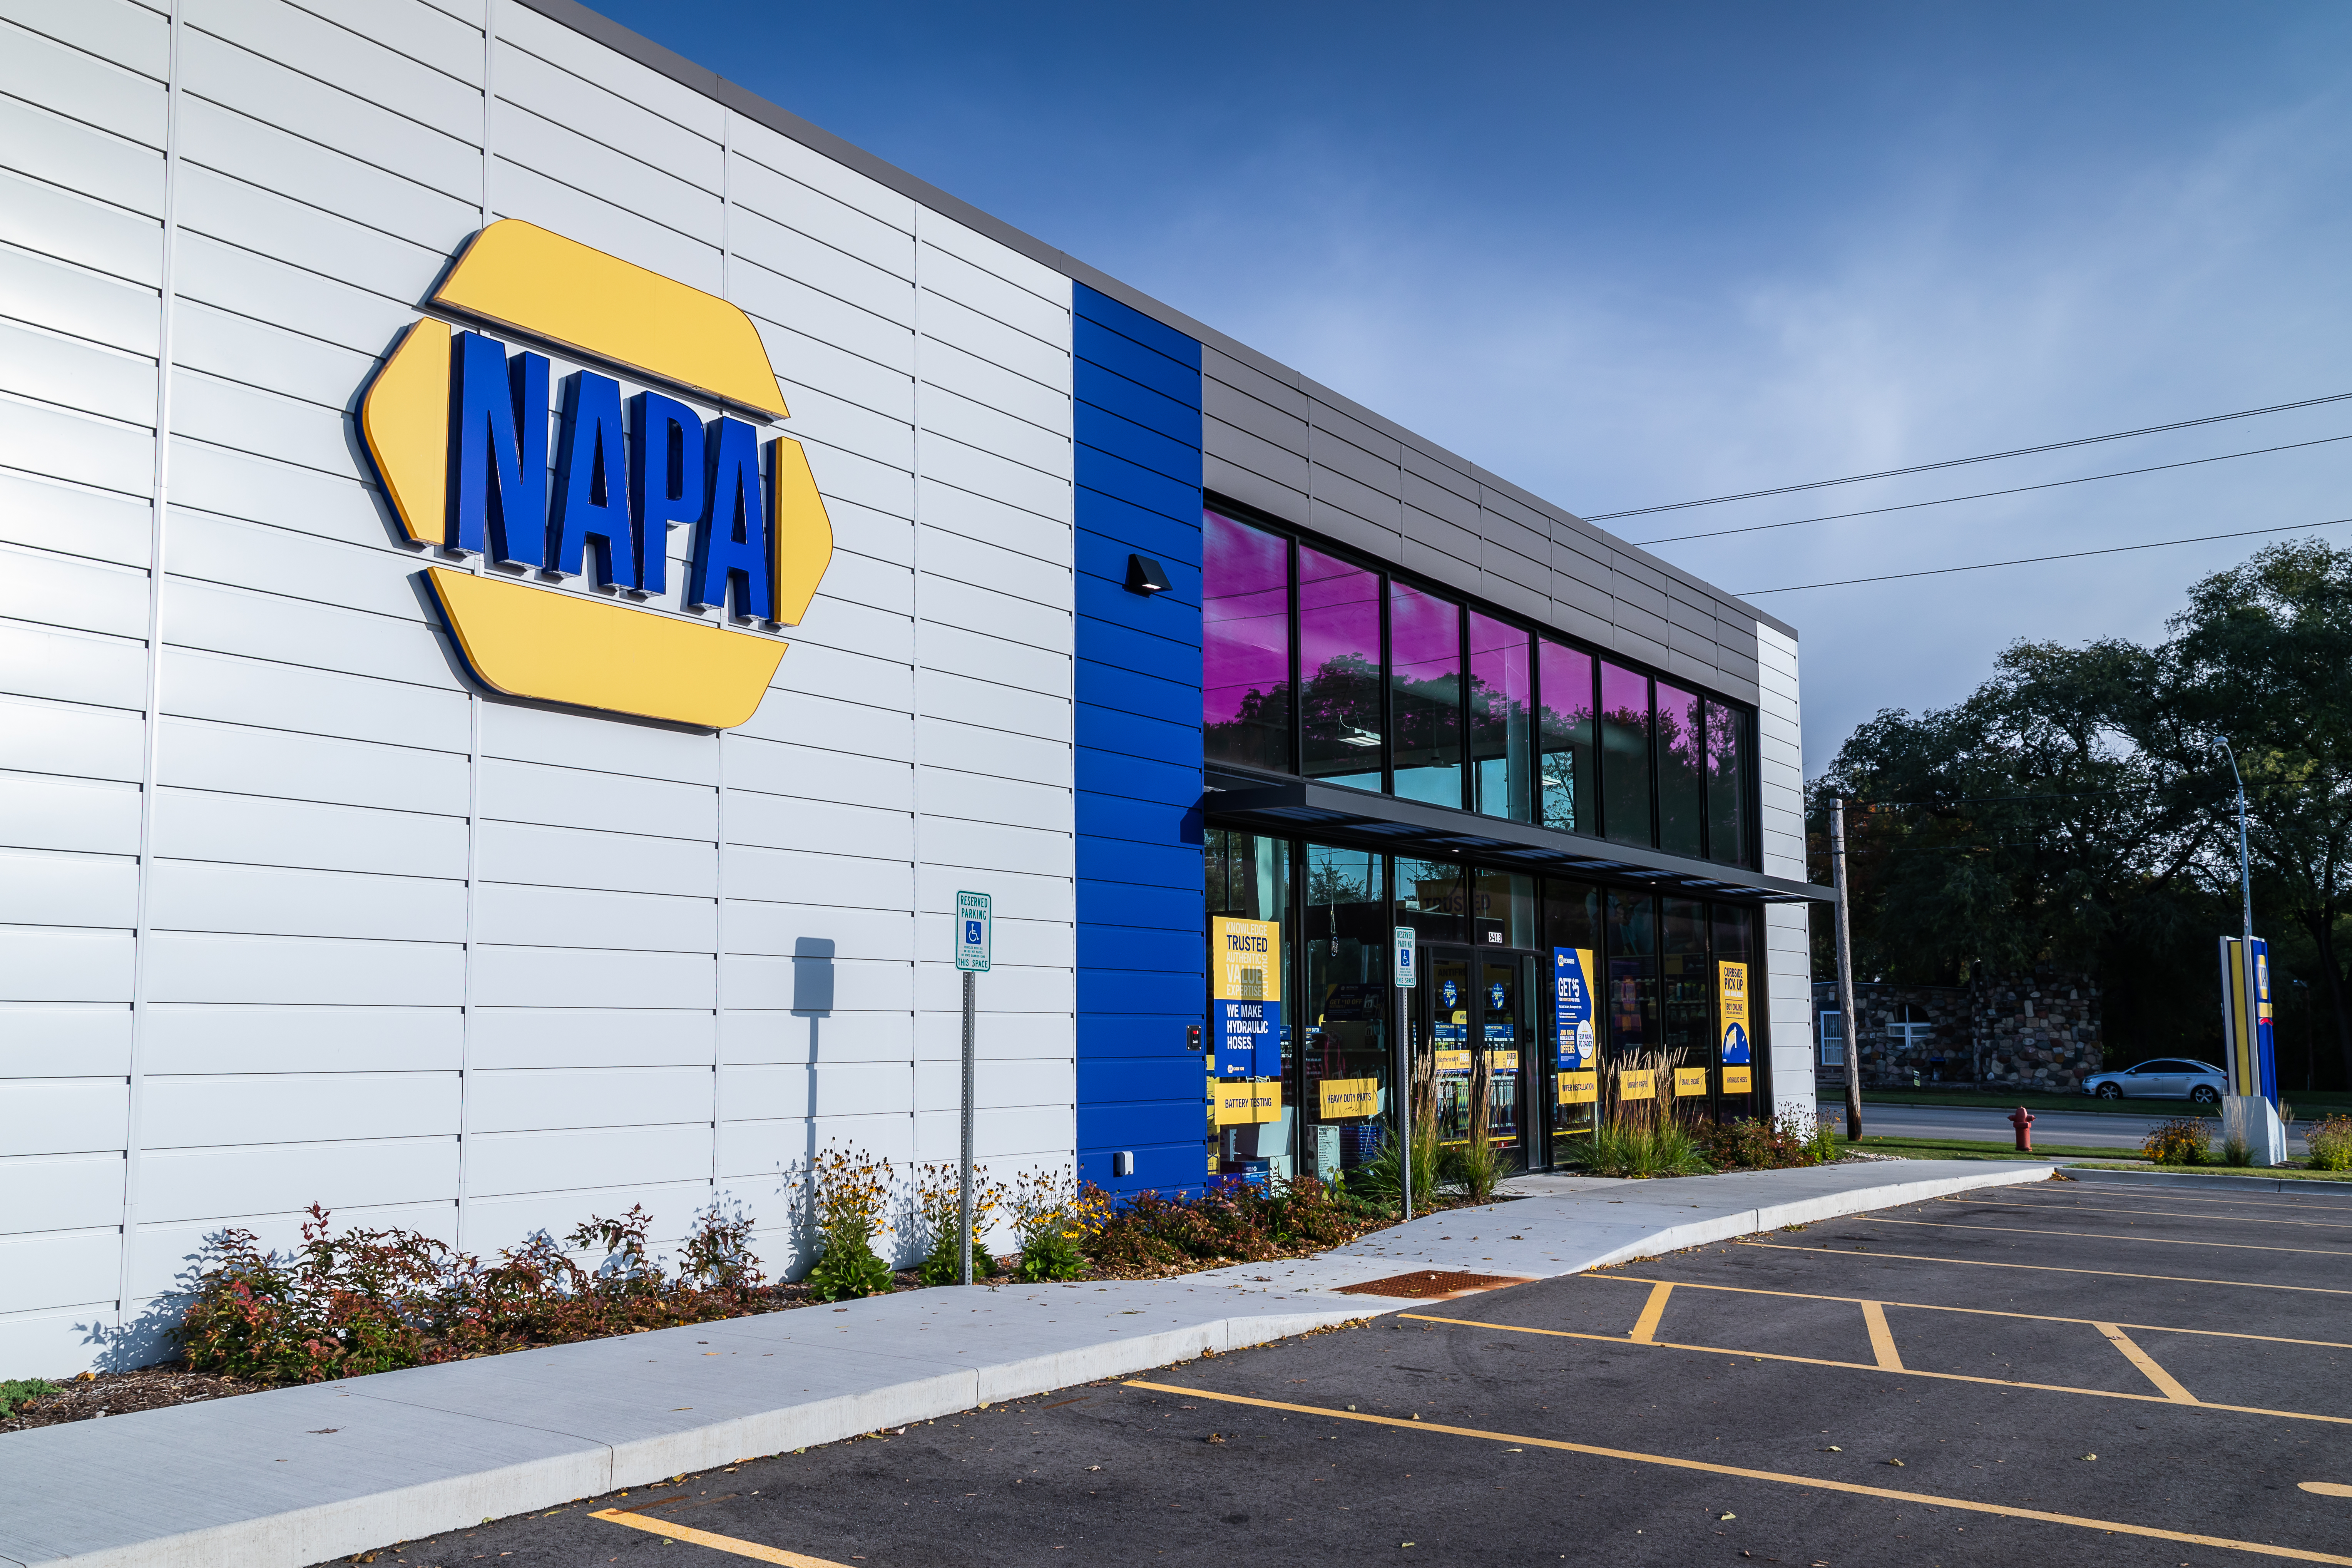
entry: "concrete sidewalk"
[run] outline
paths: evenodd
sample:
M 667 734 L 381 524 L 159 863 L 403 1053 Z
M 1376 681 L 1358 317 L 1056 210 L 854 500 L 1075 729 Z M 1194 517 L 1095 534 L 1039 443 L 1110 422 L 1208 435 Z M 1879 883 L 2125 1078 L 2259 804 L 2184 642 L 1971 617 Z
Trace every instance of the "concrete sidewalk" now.
M 1332 1294 L 1333 1289 L 1424 1267 L 1538 1278 L 1974 1188 L 2047 1179 L 2047 1164 L 1905 1161 L 1641 1183 L 1535 1175 L 1507 1184 L 1514 1201 L 1434 1215 L 1309 1259 L 1230 1268 L 1167 1280 L 938 1289 L 535 1351 L 0 1436 L 0 1568 L 65 1563 L 100 1568 L 289 1568 L 747 1458 L 793 1449 L 1402 1309 L 1406 1300 Z

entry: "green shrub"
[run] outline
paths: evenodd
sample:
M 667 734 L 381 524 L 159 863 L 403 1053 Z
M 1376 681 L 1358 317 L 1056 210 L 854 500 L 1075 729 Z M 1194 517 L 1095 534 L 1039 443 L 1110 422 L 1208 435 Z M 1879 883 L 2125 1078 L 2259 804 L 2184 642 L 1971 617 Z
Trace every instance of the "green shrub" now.
M 2143 1142 L 2143 1152 L 2152 1163 L 2167 1165 L 2191 1165 L 2204 1163 L 2210 1154 L 2210 1123 L 2200 1118 L 2184 1115 L 2161 1121 L 2147 1134 Z
M 58 1386 L 45 1380 L 36 1378 L 0 1381 L 0 1419 L 5 1419 L 25 1405 L 45 1394 L 58 1392 Z
M 1706 1160 L 1717 1169 L 1774 1169 L 1810 1166 L 1837 1158 L 1834 1135 L 1822 1121 L 1797 1110 L 1783 1110 L 1769 1121 L 1743 1117 L 1728 1122 L 1700 1124 L 1695 1135 Z
M 940 1232 L 918 1271 L 919 1282 L 926 1287 L 961 1284 L 961 1259 L 954 1230 Z M 991 1278 L 996 1273 L 997 1266 L 992 1255 L 984 1244 L 975 1238 L 971 1246 L 971 1259 L 972 1277 L 975 1282 Z
M 829 1145 L 810 1164 L 799 1182 L 807 1191 L 823 1251 L 803 1279 L 813 1299 L 821 1301 L 853 1300 L 890 1291 L 896 1287 L 893 1270 L 874 1250 L 873 1238 L 884 1229 L 883 1214 L 892 1190 L 892 1166 L 887 1159 Z
M 1244 1182 L 1221 1182 L 1200 1194 L 1171 1198 L 1149 1191 L 1116 1199 L 1089 1184 L 1083 1194 L 1090 1205 L 1078 1242 L 1085 1255 L 1109 1270 L 1163 1271 L 1190 1265 L 1258 1261 L 1332 1246 L 1352 1238 L 1385 1211 L 1338 1185 L 1301 1175 L 1260 1190 Z
M 1459 1190 L 1466 1202 L 1475 1205 L 1487 1203 L 1508 1168 L 1509 1155 L 1484 1137 L 1475 1137 L 1467 1143 L 1447 1147 L 1438 1165 L 1441 1178 Z
M 1391 1136 L 1385 1141 L 1380 1153 L 1356 1169 L 1350 1184 L 1364 1194 L 1394 1203 L 1402 1200 L 1402 1140 Z M 1434 1130 L 1416 1130 L 1411 1168 L 1412 1191 L 1416 1206 L 1435 1203 L 1447 1183 L 1444 1160 Z
M 2352 1115 L 2340 1113 L 2322 1119 L 2311 1127 L 2305 1136 L 2310 1169 L 2335 1172 L 2352 1171 Z
M 545 1231 L 488 1265 L 431 1237 L 395 1228 L 333 1231 L 329 1212 L 313 1205 L 297 1247 L 285 1255 L 263 1248 L 253 1232 L 230 1227 L 211 1238 L 212 1254 L 174 1336 L 190 1368 L 268 1384 L 306 1383 L 740 1315 L 774 1304 L 750 1246 L 751 1220 L 716 1204 L 698 1216 L 673 1279 L 646 1252 L 651 1217 L 639 1206 L 618 1219 L 593 1218 L 570 1234 L 572 1249 L 605 1251 L 602 1264 L 584 1269 Z
M 1049 1228 L 1034 1236 L 1024 1245 L 1015 1271 L 1016 1278 L 1024 1283 L 1068 1280 L 1081 1277 L 1087 1270 L 1087 1261 L 1076 1233 Z
M 1596 1129 L 1587 1150 L 1585 1163 L 1595 1174 L 1643 1178 L 1708 1173 L 1714 1169 L 1692 1131 L 1668 1112 L 1643 1117 L 1613 1117 Z

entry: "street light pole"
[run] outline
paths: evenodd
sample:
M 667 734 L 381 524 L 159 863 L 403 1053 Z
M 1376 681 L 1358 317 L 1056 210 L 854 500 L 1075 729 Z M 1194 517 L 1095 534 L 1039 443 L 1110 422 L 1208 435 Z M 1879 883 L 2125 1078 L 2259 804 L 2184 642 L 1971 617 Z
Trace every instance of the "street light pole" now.
M 2244 951 L 2251 954 L 2253 937 L 2253 926 L 2251 909 L 2251 888 L 2246 799 L 2242 778 L 2231 750 L 2222 737 L 2214 732 L 2209 739 L 2212 746 L 2220 751 L 2229 763 L 2236 788 L 2237 816 L 2240 847 L 2242 910 L 2242 934 L 2246 946 Z
M 1834 796 L 1831 803 L 1832 876 L 1835 897 L 1835 947 L 1839 999 L 1844 1036 L 1844 1095 L 1848 1141 L 1858 1141 L 1863 1135 L 1860 1088 L 1860 1031 L 1853 990 L 1849 916 L 1849 899 L 1843 798 Z

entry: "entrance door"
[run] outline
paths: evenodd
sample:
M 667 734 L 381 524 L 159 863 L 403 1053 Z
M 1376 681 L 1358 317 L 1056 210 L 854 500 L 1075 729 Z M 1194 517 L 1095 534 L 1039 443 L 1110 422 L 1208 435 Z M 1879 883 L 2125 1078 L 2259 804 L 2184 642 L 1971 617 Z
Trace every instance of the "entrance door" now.
M 1414 1062 L 1414 1114 L 1417 1126 L 1434 1130 L 1440 1146 L 1465 1146 L 1479 1139 L 1507 1153 L 1508 1164 L 1523 1169 L 1528 1163 L 1527 1078 L 1536 1064 L 1529 980 L 1533 960 L 1522 952 L 1432 945 L 1424 949 L 1423 978 L 1415 992 L 1421 1037 L 1431 1042 L 1425 1059 Z

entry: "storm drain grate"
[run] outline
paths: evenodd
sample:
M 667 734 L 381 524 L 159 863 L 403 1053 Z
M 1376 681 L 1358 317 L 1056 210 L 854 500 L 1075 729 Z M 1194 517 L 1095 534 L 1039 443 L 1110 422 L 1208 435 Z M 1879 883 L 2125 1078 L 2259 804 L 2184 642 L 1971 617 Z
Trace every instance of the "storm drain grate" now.
M 1527 1282 L 1524 1277 L 1499 1276 L 1455 1271 L 1421 1271 L 1338 1288 L 1336 1292 L 1405 1298 L 1433 1298 Z

